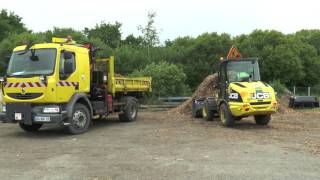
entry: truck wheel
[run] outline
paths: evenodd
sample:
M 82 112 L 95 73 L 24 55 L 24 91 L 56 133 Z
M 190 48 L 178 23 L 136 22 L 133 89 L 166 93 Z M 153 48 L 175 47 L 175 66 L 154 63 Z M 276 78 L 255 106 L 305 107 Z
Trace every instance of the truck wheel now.
M 68 127 L 68 130 L 70 134 L 80 134 L 86 132 L 90 126 L 91 120 L 90 114 L 88 108 L 84 105 L 79 103 L 75 105 L 72 115 L 71 119 L 69 120 L 70 124 Z
M 29 132 L 35 132 L 39 130 L 42 126 L 42 124 L 36 124 L 28 125 L 21 123 L 19 123 L 19 125 L 24 131 Z
M 209 111 L 208 104 L 207 100 L 205 100 L 204 103 L 204 105 L 202 109 L 202 116 L 205 120 L 210 121 L 212 121 L 214 116 L 214 112 L 210 110 Z
M 126 104 L 123 110 L 123 111 L 119 116 L 120 121 L 125 122 L 131 122 L 136 120 L 137 119 L 138 109 L 138 104 L 136 99 L 132 97 L 126 97 L 124 101 L 126 102 Z
M 235 121 L 233 116 L 228 106 L 225 103 L 221 104 L 221 105 L 219 109 L 219 113 L 220 119 L 223 125 L 229 127 L 234 125 L 234 121 Z
M 258 115 L 254 116 L 254 117 L 256 124 L 262 125 L 266 125 L 270 122 L 271 118 L 271 115 Z

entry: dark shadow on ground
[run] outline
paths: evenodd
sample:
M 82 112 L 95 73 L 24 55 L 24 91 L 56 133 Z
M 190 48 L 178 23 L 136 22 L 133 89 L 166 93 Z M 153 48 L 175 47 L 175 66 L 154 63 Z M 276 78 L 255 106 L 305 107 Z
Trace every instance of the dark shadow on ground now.
M 56 125 L 45 125 L 37 132 L 26 132 L 18 127 L 11 127 L 13 128 L 17 128 L 17 130 L 15 131 L 10 131 L 10 133 L 2 135 L 2 137 L 8 137 L 29 138 L 46 139 L 55 138 L 62 138 L 68 136 L 74 136 L 76 137 L 85 136 L 86 133 L 78 135 L 72 135 L 68 133 L 67 128 L 68 127 Z M 97 131 L 99 129 L 105 128 L 106 130 L 112 126 L 122 126 L 129 123 L 126 123 L 120 122 L 118 118 L 112 117 L 111 118 L 103 119 L 93 120 L 91 126 L 90 126 L 88 131 L 91 132 Z M 12 124 L 12 126 L 20 126 L 17 124 Z

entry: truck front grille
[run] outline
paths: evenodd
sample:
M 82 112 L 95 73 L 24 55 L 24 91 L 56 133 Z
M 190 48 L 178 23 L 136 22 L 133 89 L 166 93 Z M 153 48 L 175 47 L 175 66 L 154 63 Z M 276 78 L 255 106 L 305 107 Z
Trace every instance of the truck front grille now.
M 28 93 L 24 94 L 16 93 L 7 93 L 8 96 L 15 99 L 25 100 L 34 99 L 39 97 L 42 96 L 42 93 Z

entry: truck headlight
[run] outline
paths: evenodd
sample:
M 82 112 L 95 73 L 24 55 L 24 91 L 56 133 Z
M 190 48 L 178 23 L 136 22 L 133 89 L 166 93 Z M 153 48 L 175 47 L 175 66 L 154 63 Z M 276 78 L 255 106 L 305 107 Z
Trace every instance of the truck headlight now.
M 6 105 L 2 105 L 2 112 L 6 112 Z
M 60 107 L 56 106 L 52 107 L 44 107 L 42 111 L 44 113 L 60 113 Z

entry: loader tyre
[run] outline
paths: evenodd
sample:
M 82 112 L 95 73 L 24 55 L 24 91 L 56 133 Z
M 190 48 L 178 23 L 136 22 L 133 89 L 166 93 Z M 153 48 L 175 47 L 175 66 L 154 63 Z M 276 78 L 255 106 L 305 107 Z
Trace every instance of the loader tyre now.
M 127 97 L 122 101 L 126 102 L 126 104 L 124 108 L 123 107 L 123 111 L 119 116 L 120 121 L 125 122 L 131 122 L 136 120 L 137 119 L 138 111 L 138 104 L 137 99 L 136 99 L 132 97 Z
M 29 132 L 35 132 L 39 130 L 42 126 L 42 124 L 36 124 L 28 125 L 21 123 L 19 123 L 19 125 L 24 131 Z
M 209 106 L 208 102 L 206 99 L 204 102 L 204 105 L 202 109 L 202 116 L 205 120 L 210 121 L 212 121 L 214 116 L 214 112 L 208 108 Z
M 68 132 L 75 135 L 77 134 L 81 134 L 87 131 L 91 123 L 91 117 L 88 109 L 85 105 L 78 103 L 77 103 L 74 108 L 71 119 L 69 119 L 70 124 L 68 127 Z
M 254 117 L 256 124 L 261 125 L 266 125 L 270 122 L 271 118 L 271 115 L 258 115 L 254 116 Z
M 227 127 L 230 127 L 234 125 L 235 120 L 227 104 L 223 103 L 220 105 L 219 112 L 220 119 L 223 125 Z

